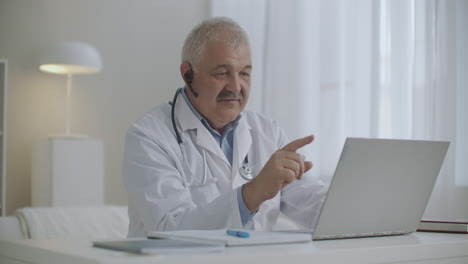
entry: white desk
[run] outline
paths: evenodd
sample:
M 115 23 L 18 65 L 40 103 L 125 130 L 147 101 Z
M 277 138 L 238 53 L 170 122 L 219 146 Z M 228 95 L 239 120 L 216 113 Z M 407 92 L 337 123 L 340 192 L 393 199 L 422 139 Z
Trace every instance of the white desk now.
M 70 264 L 79 263 L 110 263 L 114 264 L 153 263 L 167 263 L 176 264 L 199 263 L 207 264 L 212 263 L 231 263 L 235 264 L 252 263 L 284 264 L 297 263 L 418 263 L 440 264 L 468 263 L 468 235 L 428 233 L 418 233 L 408 235 L 388 237 L 322 241 L 298 244 L 228 248 L 224 253 L 210 254 L 178 255 L 136 255 L 90 247 L 92 243 L 85 241 L 58 240 L 0 241 L 0 263 L 4 264 L 35 263 L 45 263 L 49 264 L 62 263 Z

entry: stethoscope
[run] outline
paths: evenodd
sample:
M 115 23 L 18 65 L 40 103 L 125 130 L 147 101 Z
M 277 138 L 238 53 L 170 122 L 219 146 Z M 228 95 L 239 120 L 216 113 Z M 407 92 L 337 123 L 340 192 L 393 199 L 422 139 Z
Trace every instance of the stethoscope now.
M 168 104 L 171 104 L 171 119 L 174 131 L 175 131 L 177 141 L 181 150 L 183 154 L 184 152 L 181 146 L 183 142 L 181 136 L 178 131 L 175 120 L 175 107 L 177 99 L 183 88 L 178 88 L 175 94 L 173 100 Z M 254 177 L 252 173 L 252 171 L 249 165 L 248 154 L 247 154 L 243 162 L 241 167 L 239 169 L 239 173 L 241 177 L 248 181 L 252 180 Z M 206 182 L 207 178 L 205 174 L 202 184 Z M 204 160 L 204 164 L 206 165 L 205 153 L 203 156 Z M 205 173 L 206 174 L 206 170 Z

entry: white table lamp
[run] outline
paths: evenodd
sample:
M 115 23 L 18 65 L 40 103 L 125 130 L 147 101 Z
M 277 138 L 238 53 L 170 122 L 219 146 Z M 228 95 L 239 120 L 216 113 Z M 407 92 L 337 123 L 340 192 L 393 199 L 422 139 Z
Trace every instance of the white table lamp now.
M 46 49 L 41 53 L 39 70 L 54 74 L 67 75 L 66 109 L 65 134 L 57 137 L 72 138 L 83 138 L 87 137 L 86 135 L 74 134 L 71 133 L 71 99 L 72 79 L 72 75 L 89 74 L 94 74 L 100 72 L 102 65 L 101 57 L 98 51 L 92 46 L 88 44 L 79 42 L 60 42 Z

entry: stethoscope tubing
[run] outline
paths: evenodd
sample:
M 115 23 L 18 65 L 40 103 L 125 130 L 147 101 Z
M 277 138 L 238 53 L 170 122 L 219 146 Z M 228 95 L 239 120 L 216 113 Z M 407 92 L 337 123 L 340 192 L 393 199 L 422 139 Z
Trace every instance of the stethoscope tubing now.
M 176 139 L 179 145 L 182 143 L 182 139 L 177 129 L 176 123 L 175 120 L 175 107 L 178 96 L 182 90 L 184 88 L 178 88 L 171 103 L 171 119 L 174 131 L 176 135 Z

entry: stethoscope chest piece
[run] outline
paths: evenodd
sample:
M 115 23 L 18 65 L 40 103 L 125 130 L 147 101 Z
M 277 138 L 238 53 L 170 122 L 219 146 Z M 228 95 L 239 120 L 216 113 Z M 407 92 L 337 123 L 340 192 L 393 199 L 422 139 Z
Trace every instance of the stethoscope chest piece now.
M 252 172 L 251 168 L 249 166 L 248 162 L 244 162 L 239 170 L 240 175 L 246 180 L 252 180 L 254 178 Z

